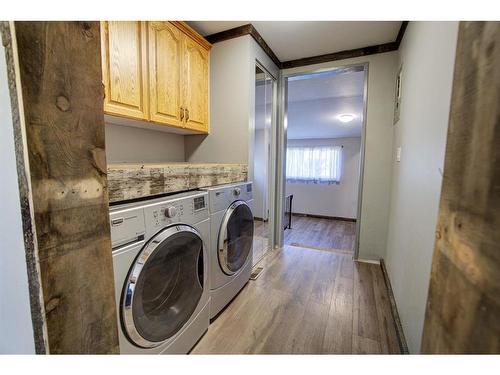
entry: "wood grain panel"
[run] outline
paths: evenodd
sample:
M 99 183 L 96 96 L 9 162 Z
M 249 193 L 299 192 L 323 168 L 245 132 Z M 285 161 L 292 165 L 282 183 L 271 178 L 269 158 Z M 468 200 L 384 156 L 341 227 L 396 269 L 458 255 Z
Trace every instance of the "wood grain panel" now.
M 209 52 L 203 47 L 189 38 L 184 38 L 185 44 L 183 60 L 184 72 L 182 87 L 184 91 L 184 103 L 183 105 L 186 110 L 185 119 L 184 119 L 186 128 L 192 129 L 204 132 L 208 132 L 209 126 L 208 106 L 209 84 L 208 78 L 209 66 Z
M 163 194 L 183 191 L 222 184 L 247 181 L 248 169 L 246 164 L 204 164 L 182 163 L 169 163 L 165 164 L 113 164 L 108 167 L 108 177 L 110 202 L 115 202 Z
M 102 33 L 101 37 L 102 53 L 102 74 L 105 91 L 104 109 L 106 113 L 135 118 L 144 119 L 149 119 L 147 96 L 148 97 L 147 31 L 145 22 L 135 21 L 102 21 L 101 25 Z
M 100 31 L 98 22 L 15 22 L 16 29 L 30 168 L 42 285 L 48 334 L 48 348 L 50 353 L 118 353 L 118 344 L 110 234 L 108 219 L 108 207 L 100 55 Z
M 500 353 L 500 141 L 500 22 L 461 22 L 459 28 L 443 180 L 431 276 L 422 342 L 422 353 Z
M 182 66 L 183 40 L 183 34 L 174 26 L 168 22 L 148 22 L 149 73 L 149 88 L 150 120 L 155 122 L 168 124 L 174 126 L 183 127 L 183 118 L 184 114 L 181 110 L 182 91 L 181 82 L 181 77 L 183 73 Z

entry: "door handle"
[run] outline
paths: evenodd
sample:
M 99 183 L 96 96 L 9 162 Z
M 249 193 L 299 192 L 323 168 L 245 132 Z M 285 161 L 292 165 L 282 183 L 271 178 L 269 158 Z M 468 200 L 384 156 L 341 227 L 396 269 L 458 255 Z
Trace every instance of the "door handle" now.
M 182 107 L 180 107 L 180 118 L 181 122 L 183 121 L 184 117 L 184 108 Z
M 186 121 L 189 121 L 189 110 L 187 109 L 185 109 L 186 113 Z

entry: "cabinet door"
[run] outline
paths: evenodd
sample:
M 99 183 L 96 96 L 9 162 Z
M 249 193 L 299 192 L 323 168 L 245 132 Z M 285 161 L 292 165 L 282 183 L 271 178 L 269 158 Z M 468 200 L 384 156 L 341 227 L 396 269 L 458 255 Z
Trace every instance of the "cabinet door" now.
M 147 54 L 146 27 L 144 22 L 139 22 L 107 21 L 101 23 L 101 40 L 103 81 L 105 89 L 104 109 L 106 113 L 141 119 L 148 119 L 147 86 Z
M 203 132 L 208 133 L 208 86 L 209 80 L 208 76 L 209 62 L 209 54 L 207 50 L 188 37 L 184 37 L 185 42 L 184 55 L 184 79 L 183 83 L 184 93 L 184 106 L 186 110 L 185 122 L 186 128 Z
M 149 81 L 150 96 L 149 100 L 150 108 L 150 120 L 161 123 L 182 127 L 183 123 L 181 113 L 181 84 L 182 64 L 181 66 L 183 35 L 179 30 L 168 22 L 148 22 L 149 67 L 150 83 Z

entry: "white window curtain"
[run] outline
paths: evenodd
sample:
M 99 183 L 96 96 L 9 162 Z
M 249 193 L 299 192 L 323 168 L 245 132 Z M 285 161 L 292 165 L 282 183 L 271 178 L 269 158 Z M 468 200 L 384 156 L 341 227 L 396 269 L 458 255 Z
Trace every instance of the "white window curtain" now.
M 286 176 L 287 182 L 310 183 L 325 183 L 327 184 L 340 182 L 341 174 L 341 168 L 342 146 L 328 146 L 306 147 L 291 146 L 287 148 L 286 171 Z

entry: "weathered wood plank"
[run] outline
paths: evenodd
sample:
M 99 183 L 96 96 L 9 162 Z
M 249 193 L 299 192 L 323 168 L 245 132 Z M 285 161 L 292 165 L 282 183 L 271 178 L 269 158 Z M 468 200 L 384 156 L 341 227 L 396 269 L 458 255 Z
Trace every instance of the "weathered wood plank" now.
M 500 139 L 500 22 L 461 22 L 459 30 L 443 181 L 431 277 L 422 342 L 422 353 L 500 353 Z
M 114 164 L 108 166 L 108 178 L 110 202 L 114 202 L 188 190 L 230 183 L 247 181 L 248 169 L 246 164 L 211 164 L 173 163 L 166 164 Z
M 16 28 L 30 168 L 41 275 L 48 335 L 48 348 L 51 353 L 118 353 L 118 344 L 108 209 L 100 53 L 99 22 L 16 22 Z

